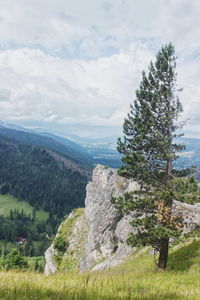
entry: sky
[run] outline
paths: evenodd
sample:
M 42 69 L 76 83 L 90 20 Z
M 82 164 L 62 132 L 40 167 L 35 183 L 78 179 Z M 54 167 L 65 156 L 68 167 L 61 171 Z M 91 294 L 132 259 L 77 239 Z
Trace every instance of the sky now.
M 84 137 L 96 138 L 121 134 L 123 121 L 130 109 L 130 104 L 135 100 L 135 91 L 139 85 L 142 71 L 147 69 L 149 62 L 154 59 L 158 50 L 167 43 L 172 42 L 175 46 L 177 57 L 177 85 L 184 90 L 179 94 L 184 110 L 182 118 L 186 123 L 183 131 L 187 137 L 200 137 L 200 5 L 200 1 L 194 0 L 67 0 L 0 0 L 0 120 L 5 121 L 32 128 L 42 128 L 59 133 L 64 136 L 70 134 L 74 134 Z

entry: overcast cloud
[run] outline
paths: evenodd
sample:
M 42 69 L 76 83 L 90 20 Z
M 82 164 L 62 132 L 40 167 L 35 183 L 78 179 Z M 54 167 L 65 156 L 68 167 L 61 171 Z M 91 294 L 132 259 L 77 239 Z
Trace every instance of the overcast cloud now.
M 104 136 L 120 133 L 124 118 L 129 110 L 129 105 L 134 99 L 134 93 L 141 79 L 141 71 L 145 69 L 160 47 L 170 41 L 175 45 L 178 58 L 177 70 L 178 74 L 178 85 L 184 89 L 180 96 L 184 109 L 183 119 L 188 120 L 185 130 L 187 136 L 200 137 L 200 70 L 199 66 L 200 56 L 200 2 L 196 0 L 106 0 L 70 0 L 0 0 L 0 119 L 23 125 L 35 127 L 41 127 L 58 130 L 64 134 L 70 132 L 85 136 Z

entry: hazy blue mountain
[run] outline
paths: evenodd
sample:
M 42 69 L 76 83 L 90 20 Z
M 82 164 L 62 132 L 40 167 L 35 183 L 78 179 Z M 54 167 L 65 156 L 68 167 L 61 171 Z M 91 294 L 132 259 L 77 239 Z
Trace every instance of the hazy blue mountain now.
M 85 166 L 94 164 L 93 163 L 93 161 L 91 157 L 85 152 L 79 150 L 81 146 L 77 145 L 76 145 L 70 141 L 64 140 L 61 138 L 54 136 L 54 138 L 50 136 L 39 134 L 34 133 L 30 132 L 8 128 L 0 126 L 0 134 L 16 140 L 17 141 L 27 144 L 36 145 L 44 147 L 46 147 L 63 155 L 67 158 L 79 164 Z
M 55 151 L 57 151 L 70 158 L 82 164 L 94 165 L 98 163 L 112 167 L 117 168 L 121 166 L 121 155 L 117 152 L 116 148 L 118 136 L 112 136 L 101 138 L 84 138 L 76 135 L 66 134 L 66 137 L 62 137 L 57 134 L 48 132 L 41 128 L 38 128 L 30 130 L 16 125 L 0 121 L 0 133 L 16 139 L 22 142 L 26 142 L 47 147 Z M 197 175 L 200 179 L 200 139 L 183 137 L 178 139 L 180 143 L 185 144 L 186 148 L 183 152 L 179 154 L 179 158 L 176 162 L 176 167 L 185 167 L 193 165 L 197 165 Z M 12 132 L 4 128 L 17 131 Z
M 98 138 L 94 139 L 80 137 L 73 135 L 68 135 L 68 137 L 77 143 L 79 143 L 85 150 L 93 159 L 95 163 L 95 164 L 99 164 L 106 165 L 113 168 L 119 168 L 121 165 L 121 156 L 116 149 L 118 136 L 111 136 L 103 138 Z
M 0 127 L 8 128 L 11 129 L 18 130 L 26 132 L 31 132 L 33 133 L 34 131 L 30 129 L 28 129 L 24 127 L 14 124 L 0 120 Z
M 121 166 L 121 155 L 117 152 L 116 148 L 117 142 L 117 136 L 93 139 L 84 138 L 80 138 L 76 136 L 70 136 L 74 141 L 78 142 L 83 146 L 84 146 L 88 154 L 92 156 L 95 162 L 117 168 Z M 175 163 L 175 166 L 178 168 L 189 167 L 196 164 L 197 170 L 197 178 L 200 179 L 200 139 L 194 138 L 187 138 L 183 137 L 178 139 L 178 143 L 185 144 L 186 148 L 183 152 L 178 154 L 180 156 Z
M 4 122 L 0 121 L 0 133 L 21 142 L 26 143 L 47 147 L 64 155 L 68 158 L 74 160 L 82 165 L 88 165 L 92 166 L 99 163 L 99 164 L 108 165 L 109 167 L 118 168 L 121 164 L 120 158 L 120 154 L 116 150 L 116 145 L 117 137 L 113 136 L 109 137 L 92 139 L 88 138 L 84 138 L 73 135 L 67 135 L 67 139 L 56 134 L 44 131 L 42 128 L 28 129 L 17 125 Z
M 38 132 L 38 134 L 44 136 L 49 137 L 63 144 L 64 145 L 73 149 L 76 151 L 78 151 L 86 154 L 85 148 L 79 144 L 69 139 L 56 135 L 52 133 L 41 131 L 42 132 Z

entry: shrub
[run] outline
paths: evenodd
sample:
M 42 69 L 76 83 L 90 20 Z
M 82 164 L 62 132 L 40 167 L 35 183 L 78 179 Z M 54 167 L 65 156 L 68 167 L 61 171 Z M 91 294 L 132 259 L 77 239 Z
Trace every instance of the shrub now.
M 54 248 L 60 252 L 63 252 L 61 253 L 65 252 L 67 244 L 61 236 L 59 236 L 55 238 L 54 243 Z
M 0 193 L 3 195 L 7 194 L 9 191 L 9 184 L 7 183 L 5 183 L 1 185 L 0 188 Z
M 7 269 L 15 269 L 26 268 L 28 266 L 26 261 L 19 251 L 18 249 L 14 248 L 12 249 L 11 249 L 10 253 L 7 254 L 4 261 L 4 267 Z

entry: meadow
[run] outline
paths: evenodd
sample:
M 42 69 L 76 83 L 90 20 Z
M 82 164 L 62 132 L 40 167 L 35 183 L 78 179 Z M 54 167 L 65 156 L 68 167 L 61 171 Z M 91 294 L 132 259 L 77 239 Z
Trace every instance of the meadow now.
M 0 195 L 0 215 L 1 213 L 4 217 L 9 216 L 10 210 L 16 210 L 20 211 L 22 210 L 28 215 L 30 214 L 32 217 L 33 209 L 34 209 L 28 202 L 21 200 L 18 199 L 10 195 L 6 194 L 7 195 Z M 39 221 L 45 221 L 48 219 L 49 213 L 44 211 L 44 210 L 39 209 L 41 210 L 36 210 L 36 219 Z
M 161 272 L 157 271 L 154 264 L 154 260 L 149 248 L 144 252 L 139 250 L 126 262 L 118 267 L 101 272 L 97 272 L 80 274 L 76 272 L 61 273 L 51 276 L 45 276 L 41 273 L 26 271 L 4 271 L 0 272 L 0 299 L 4 300 L 9 299 L 16 300 L 31 299 L 44 300 L 48 299 L 55 300 L 96 300 L 100 299 L 105 300 L 134 300 L 138 299 L 151 300 L 174 299 L 200 299 L 200 240 L 191 240 L 182 243 L 170 251 L 168 270 Z

